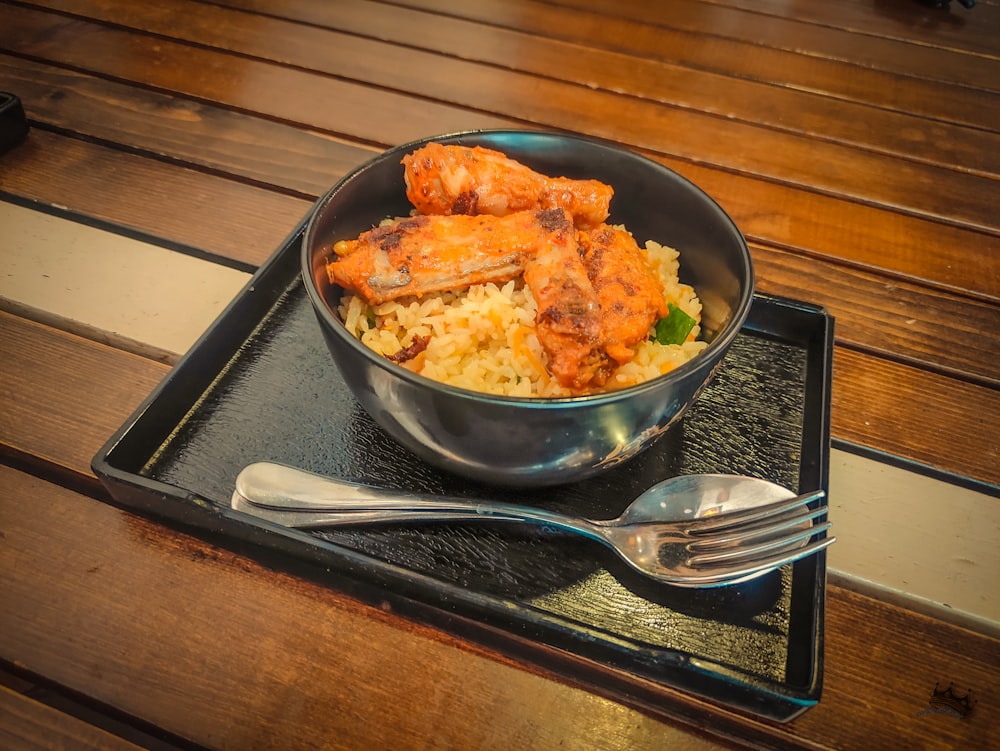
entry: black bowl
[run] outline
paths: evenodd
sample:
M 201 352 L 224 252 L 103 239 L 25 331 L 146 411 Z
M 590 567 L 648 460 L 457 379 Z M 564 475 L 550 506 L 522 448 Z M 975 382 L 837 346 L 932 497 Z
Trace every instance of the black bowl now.
M 753 296 L 753 269 L 745 239 L 728 215 L 696 185 L 664 166 L 620 147 L 586 137 L 527 131 L 476 131 L 426 139 L 396 147 L 372 159 L 343 178 L 318 203 L 305 232 L 302 251 L 303 280 L 331 355 L 355 397 L 376 422 L 396 440 L 429 463 L 472 479 L 517 487 L 541 486 L 580 480 L 634 456 L 649 446 L 679 419 L 713 375 L 746 318 Z M 342 290 L 329 282 L 325 266 L 335 241 L 356 237 L 387 217 L 407 215 L 412 209 L 405 196 L 401 157 L 431 141 L 496 149 L 546 175 L 600 180 L 614 187 L 609 223 L 626 225 L 640 245 L 650 239 L 680 250 L 681 282 L 692 285 L 703 303 L 702 333 L 710 345 L 690 361 L 667 374 L 636 386 L 600 394 L 551 399 L 494 396 L 437 383 L 375 354 L 348 332 L 336 311 Z

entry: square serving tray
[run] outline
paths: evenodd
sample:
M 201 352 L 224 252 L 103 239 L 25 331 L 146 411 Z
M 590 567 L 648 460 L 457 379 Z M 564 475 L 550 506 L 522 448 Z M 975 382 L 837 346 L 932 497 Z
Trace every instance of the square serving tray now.
M 601 518 L 615 516 L 640 492 L 661 479 L 681 473 L 718 472 L 755 475 L 801 492 L 827 487 L 833 320 L 818 306 L 757 295 L 747 322 L 713 381 L 681 422 L 645 453 L 591 480 L 538 491 L 511 490 L 475 484 L 428 466 L 385 435 L 356 404 L 329 356 L 299 275 L 300 226 L 258 271 L 217 320 L 92 461 L 116 505 L 185 527 L 279 566 L 286 565 L 329 586 L 553 672 L 574 683 L 652 712 L 691 712 L 679 690 L 774 721 L 785 722 L 820 700 L 826 558 L 824 552 L 742 585 L 706 590 L 676 589 L 646 580 L 597 543 L 549 530 L 498 522 L 380 526 L 305 532 L 270 524 L 231 510 L 230 499 L 238 471 L 253 461 L 270 460 L 356 481 L 424 492 L 496 498 Z

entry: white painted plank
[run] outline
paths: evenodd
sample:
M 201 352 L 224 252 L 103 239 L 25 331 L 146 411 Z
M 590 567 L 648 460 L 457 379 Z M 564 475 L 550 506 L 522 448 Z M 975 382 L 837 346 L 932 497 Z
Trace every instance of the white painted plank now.
M 0 200 L 0 227 L 4 227 L 0 281 L 0 296 L 11 303 L 32 308 L 178 354 L 184 353 L 249 279 L 248 274 L 150 244 Z
M 1000 628 L 1000 501 L 982 493 L 844 451 L 832 451 L 830 475 L 830 514 L 837 541 L 829 550 L 828 565 L 837 578 L 850 577 L 849 585 L 862 591 L 873 591 L 891 601 L 915 600 L 908 606 L 953 621 L 971 620 L 965 625 L 982 630 L 981 620 Z

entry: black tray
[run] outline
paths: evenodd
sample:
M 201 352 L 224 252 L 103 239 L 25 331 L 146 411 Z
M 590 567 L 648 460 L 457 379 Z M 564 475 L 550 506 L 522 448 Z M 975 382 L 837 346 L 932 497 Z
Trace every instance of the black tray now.
M 645 580 L 597 543 L 556 532 L 501 523 L 395 526 L 320 532 L 293 531 L 234 512 L 228 505 L 237 473 L 249 462 L 272 460 L 357 481 L 453 495 L 487 496 L 601 517 L 616 516 L 633 497 L 658 480 L 680 473 L 725 472 L 761 476 L 798 491 L 827 487 L 832 320 L 821 308 L 793 301 L 757 296 L 747 323 L 717 375 L 681 423 L 644 454 L 596 478 L 535 493 L 480 486 L 432 468 L 397 445 L 372 422 L 351 397 L 328 353 L 298 275 L 301 226 L 255 274 L 246 287 L 92 462 L 95 471 L 120 506 L 192 527 L 220 542 L 246 546 L 252 554 L 315 570 L 327 585 L 546 668 L 590 689 L 651 709 L 667 710 L 679 689 L 773 720 L 786 721 L 820 699 L 826 555 L 822 553 L 740 586 L 705 590 L 675 589 Z

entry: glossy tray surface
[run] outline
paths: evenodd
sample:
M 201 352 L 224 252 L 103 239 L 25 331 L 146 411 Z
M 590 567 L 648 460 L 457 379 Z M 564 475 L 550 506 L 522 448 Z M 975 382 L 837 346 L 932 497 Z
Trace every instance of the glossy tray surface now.
M 271 460 L 356 481 L 421 491 L 502 499 L 600 518 L 615 516 L 646 487 L 670 475 L 701 472 L 742 473 L 766 478 L 798 491 L 826 486 L 832 320 L 818 307 L 760 296 L 720 372 L 681 423 L 643 455 L 585 482 L 532 492 L 477 485 L 432 468 L 391 441 L 356 404 L 331 361 L 297 273 L 300 232 L 296 232 L 255 275 L 249 285 L 94 460 L 94 467 L 119 505 L 193 526 L 213 535 L 255 543 L 253 550 L 320 564 L 331 570 L 329 586 L 358 581 L 360 596 L 391 603 L 404 613 L 568 674 L 572 679 L 627 694 L 640 704 L 656 704 L 663 689 L 679 688 L 770 719 L 787 720 L 819 699 L 822 670 L 822 633 L 825 556 L 821 554 L 744 585 L 710 590 L 679 590 L 645 580 L 597 543 L 553 531 L 502 523 L 388 526 L 305 533 L 272 526 L 229 509 L 236 474 L 249 462 Z

